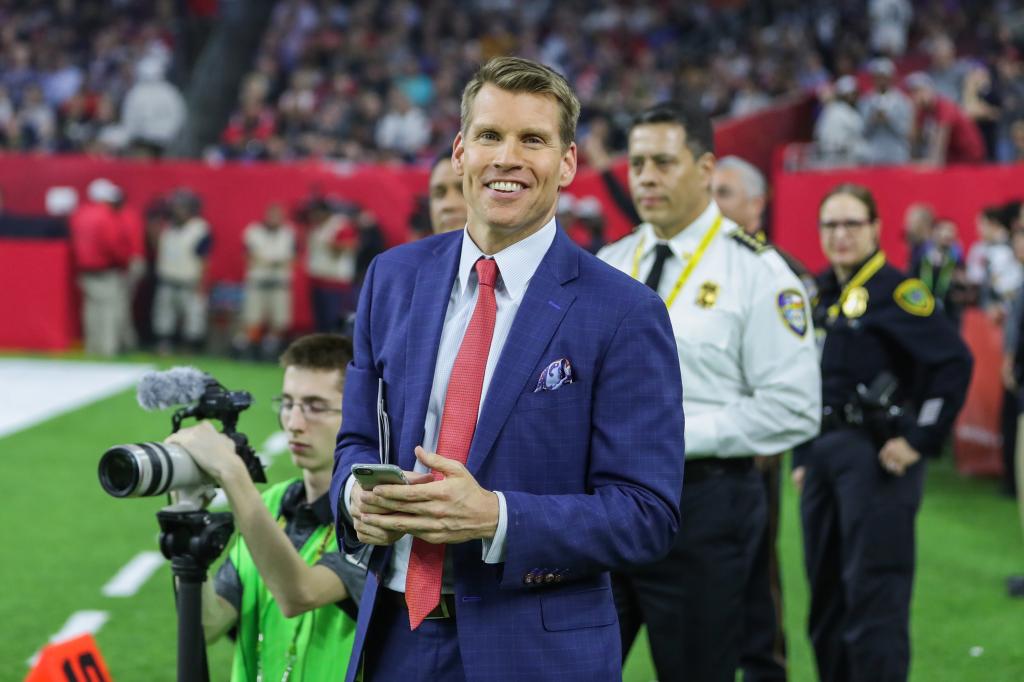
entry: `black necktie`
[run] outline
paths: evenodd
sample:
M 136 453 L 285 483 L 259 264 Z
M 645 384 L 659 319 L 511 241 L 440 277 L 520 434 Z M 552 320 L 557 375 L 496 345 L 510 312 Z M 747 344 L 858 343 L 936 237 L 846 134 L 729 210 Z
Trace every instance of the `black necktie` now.
M 645 283 L 648 286 L 657 293 L 665 262 L 672 254 L 670 247 L 666 244 L 661 243 L 655 246 L 655 261 Z

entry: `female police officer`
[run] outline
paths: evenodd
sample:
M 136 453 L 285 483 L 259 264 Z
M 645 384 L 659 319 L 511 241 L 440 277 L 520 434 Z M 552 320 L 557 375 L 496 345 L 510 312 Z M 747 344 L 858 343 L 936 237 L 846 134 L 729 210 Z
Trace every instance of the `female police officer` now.
M 845 183 L 831 190 L 819 208 L 820 241 L 831 268 L 819 277 L 814 313 L 821 351 L 823 410 L 821 434 L 797 452 L 793 478 L 802 491 L 801 507 L 807 572 L 811 585 L 810 633 L 822 681 L 906 681 L 909 664 L 909 611 L 915 559 L 914 525 L 923 487 L 923 455 L 938 453 L 963 401 L 971 374 L 972 356 L 947 318 L 935 310 L 935 301 L 920 280 L 908 279 L 888 263 L 878 247 L 880 225 L 874 200 L 867 188 Z

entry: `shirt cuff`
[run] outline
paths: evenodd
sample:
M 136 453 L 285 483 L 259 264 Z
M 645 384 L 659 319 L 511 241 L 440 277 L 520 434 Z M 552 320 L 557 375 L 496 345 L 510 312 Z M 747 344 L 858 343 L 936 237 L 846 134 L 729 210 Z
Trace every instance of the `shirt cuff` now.
M 503 563 L 505 558 L 507 527 L 507 508 L 505 499 L 503 495 L 500 491 L 493 491 L 498 498 L 499 508 L 499 518 L 497 528 L 494 536 L 491 540 L 482 539 L 482 559 L 484 563 L 491 564 Z
M 352 488 L 357 484 L 355 477 L 350 475 L 347 479 L 344 486 L 342 502 L 339 506 L 344 513 L 346 521 L 350 524 L 352 523 L 351 513 L 349 507 Z

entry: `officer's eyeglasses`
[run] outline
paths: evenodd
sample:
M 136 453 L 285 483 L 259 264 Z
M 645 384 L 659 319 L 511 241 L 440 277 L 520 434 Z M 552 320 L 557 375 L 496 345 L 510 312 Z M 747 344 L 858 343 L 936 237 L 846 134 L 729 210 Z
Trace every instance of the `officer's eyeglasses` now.
M 296 402 L 290 398 L 280 396 L 272 398 L 271 403 L 274 410 L 282 421 L 291 413 L 293 407 L 298 406 L 305 419 L 320 419 L 324 418 L 328 415 L 341 413 L 341 409 L 332 407 L 324 401 L 319 400 L 301 401 Z
M 850 219 L 846 220 L 822 221 L 818 225 L 821 230 L 832 231 L 841 228 L 850 231 L 869 225 L 872 221 L 868 219 Z

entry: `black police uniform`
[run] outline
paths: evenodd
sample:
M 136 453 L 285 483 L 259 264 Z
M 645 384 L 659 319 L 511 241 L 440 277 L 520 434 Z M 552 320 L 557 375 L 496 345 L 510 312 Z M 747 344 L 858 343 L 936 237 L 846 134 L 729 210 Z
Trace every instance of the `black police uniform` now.
M 915 558 L 915 516 L 921 499 L 924 471 L 923 460 L 909 467 L 901 477 L 883 469 L 877 455 L 887 439 L 902 435 L 922 456 L 938 454 L 966 395 L 973 359 L 950 321 L 935 308 L 934 300 L 924 284 L 885 264 L 884 254 L 877 252 L 861 266 L 844 288 L 831 270 L 820 276 L 813 311 L 821 345 L 823 412 L 821 435 L 795 452 L 793 465 L 807 467 L 801 502 L 806 567 L 811 589 L 809 632 L 823 682 L 883 682 L 907 680 L 910 656 L 909 613 Z M 874 394 L 886 372 L 899 383 L 889 402 Z

